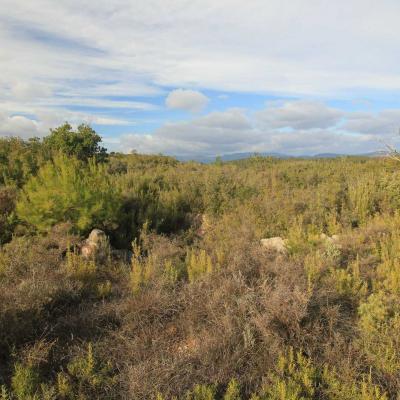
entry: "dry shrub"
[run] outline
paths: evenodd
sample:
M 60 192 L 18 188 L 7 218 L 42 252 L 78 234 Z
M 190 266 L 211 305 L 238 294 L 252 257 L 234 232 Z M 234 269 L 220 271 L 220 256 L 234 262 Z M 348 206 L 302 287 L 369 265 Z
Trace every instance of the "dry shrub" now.
M 112 312 L 105 303 L 95 304 L 98 300 L 97 290 L 91 295 L 77 278 L 69 276 L 66 264 L 65 254 L 70 245 L 77 242 L 77 238 L 65 234 L 66 227 L 60 227 L 47 237 L 32 237 L 16 238 L 0 250 L 0 327 L 0 375 L 5 379 L 10 376 L 15 360 L 24 365 L 39 362 L 48 364 L 44 370 L 53 371 L 52 365 L 58 365 L 59 359 L 64 357 L 70 345 L 75 341 L 99 336 L 99 332 L 108 329 L 116 323 Z M 96 276 L 98 282 L 107 282 L 106 277 L 110 278 L 110 273 Z M 49 345 L 51 350 L 45 351 Z
M 303 326 L 308 316 L 311 295 L 307 291 L 307 280 L 301 265 L 296 265 L 288 259 L 265 253 L 255 241 L 243 241 L 227 257 L 225 267 L 192 283 L 182 283 L 171 290 L 160 282 L 124 301 L 118 307 L 117 314 L 121 316 L 121 328 L 107 339 L 114 362 L 121 370 L 121 383 L 125 389 L 127 398 L 138 399 L 148 399 L 157 391 L 169 395 L 182 395 L 196 383 L 214 383 L 225 385 L 236 375 L 243 386 L 244 393 L 250 394 L 261 382 L 261 378 L 266 370 L 273 365 L 283 345 L 300 346 L 304 344 L 304 335 L 312 335 L 312 322 L 307 328 Z

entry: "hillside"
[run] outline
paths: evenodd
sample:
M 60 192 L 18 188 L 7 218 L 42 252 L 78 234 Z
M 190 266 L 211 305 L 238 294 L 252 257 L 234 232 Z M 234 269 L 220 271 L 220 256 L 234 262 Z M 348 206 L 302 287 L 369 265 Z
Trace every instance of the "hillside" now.
M 89 128 L 84 126 L 76 133 L 64 125 L 43 140 L 0 139 L 0 399 L 100 399 L 287 400 L 344 399 L 375 400 L 398 399 L 400 388 L 400 212 L 400 162 L 387 158 L 351 157 L 328 159 L 279 159 L 257 156 L 241 160 L 206 164 L 179 161 L 165 156 L 106 154 Z M 262 245 L 261 239 L 282 237 L 283 249 Z M 84 241 L 94 228 L 106 233 L 94 232 L 97 242 Z

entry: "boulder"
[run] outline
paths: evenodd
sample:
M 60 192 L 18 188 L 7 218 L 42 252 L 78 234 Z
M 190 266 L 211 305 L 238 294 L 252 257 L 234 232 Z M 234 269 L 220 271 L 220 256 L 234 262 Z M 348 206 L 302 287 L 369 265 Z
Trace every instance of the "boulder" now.
M 260 244 L 265 248 L 276 252 L 280 254 L 287 254 L 286 240 L 285 240 L 280 237 L 273 237 L 271 238 L 267 238 L 261 239 Z
M 90 233 L 88 239 L 86 239 L 90 242 L 95 243 L 100 243 L 106 241 L 104 240 L 108 240 L 106 235 L 105 232 L 99 229 L 93 229 Z
M 81 248 L 81 253 L 84 258 L 89 259 L 93 259 L 100 262 L 104 262 L 107 258 L 110 253 L 110 247 L 108 238 L 105 233 L 105 232 L 99 229 L 93 229 L 88 237 L 85 241 Z

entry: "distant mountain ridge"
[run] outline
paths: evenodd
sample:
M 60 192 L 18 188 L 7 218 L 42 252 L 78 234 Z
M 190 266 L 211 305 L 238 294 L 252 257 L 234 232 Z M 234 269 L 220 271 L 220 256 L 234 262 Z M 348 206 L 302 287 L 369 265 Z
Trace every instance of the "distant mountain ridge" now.
M 307 159 L 330 158 L 334 158 L 350 156 L 365 157 L 380 157 L 388 155 L 388 151 L 376 151 L 367 153 L 357 154 L 326 153 L 320 153 L 313 155 L 304 155 L 294 156 L 282 153 L 276 152 L 263 152 L 257 153 L 253 152 L 249 152 L 226 154 L 221 155 L 217 156 L 196 156 L 192 157 L 188 156 L 175 156 L 180 161 L 196 161 L 202 163 L 210 163 L 215 162 L 217 158 L 223 161 L 232 161 L 246 159 L 252 157 L 256 155 L 264 157 L 272 157 L 280 159 L 287 159 L 296 158 Z

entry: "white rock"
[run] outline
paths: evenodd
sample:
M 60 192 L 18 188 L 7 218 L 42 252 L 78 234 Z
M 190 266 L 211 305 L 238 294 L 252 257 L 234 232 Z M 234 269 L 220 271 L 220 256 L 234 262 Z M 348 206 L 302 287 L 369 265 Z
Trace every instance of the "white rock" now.
M 267 238 L 261 239 L 260 243 L 264 248 L 275 251 L 278 253 L 283 254 L 287 254 L 286 240 L 285 240 L 280 237 L 273 237 L 271 238 Z
M 110 249 L 108 237 L 106 236 L 105 232 L 99 229 L 93 229 L 81 248 L 81 253 L 84 258 L 89 259 L 93 259 L 97 261 L 104 262 L 109 254 Z

